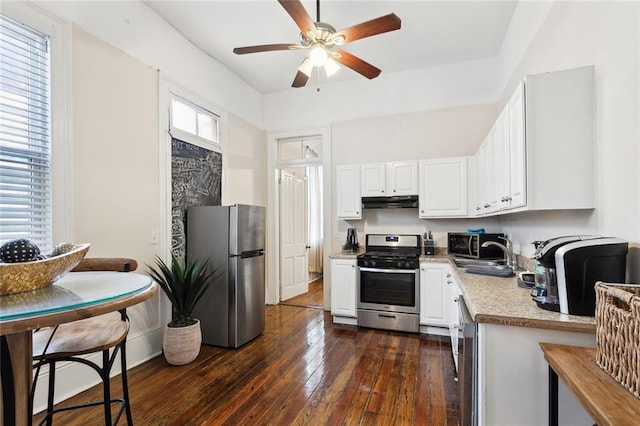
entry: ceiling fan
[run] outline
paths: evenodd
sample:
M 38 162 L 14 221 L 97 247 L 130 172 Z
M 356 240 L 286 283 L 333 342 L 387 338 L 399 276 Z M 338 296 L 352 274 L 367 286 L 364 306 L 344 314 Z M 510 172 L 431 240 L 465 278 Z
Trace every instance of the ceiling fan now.
M 233 52 L 239 55 L 270 51 L 308 49 L 309 53 L 299 68 L 291 87 L 305 87 L 314 67 L 323 67 L 328 77 L 339 69 L 337 62 L 370 79 L 375 78 L 381 73 L 380 69 L 339 48 L 347 43 L 375 35 L 400 29 L 401 21 L 399 17 L 393 13 L 386 15 L 337 31 L 330 25 L 320 21 L 320 0 L 316 1 L 317 19 L 315 23 L 305 9 L 300 0 L 277 0 L 292 18 L 301 31 L 299 43 L 287 43 L 250 46 L 234 48 Z

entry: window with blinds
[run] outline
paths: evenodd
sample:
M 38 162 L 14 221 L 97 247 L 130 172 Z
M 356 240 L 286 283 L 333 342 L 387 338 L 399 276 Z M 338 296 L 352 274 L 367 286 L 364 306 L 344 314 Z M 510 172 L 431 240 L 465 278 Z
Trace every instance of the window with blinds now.
M 0 243 L 17 238 L 27 238 L 33 240 L 43 252 L 49 251 L 52 244 L 51 191 L 50 58 L 48 37 L 0 14 Z

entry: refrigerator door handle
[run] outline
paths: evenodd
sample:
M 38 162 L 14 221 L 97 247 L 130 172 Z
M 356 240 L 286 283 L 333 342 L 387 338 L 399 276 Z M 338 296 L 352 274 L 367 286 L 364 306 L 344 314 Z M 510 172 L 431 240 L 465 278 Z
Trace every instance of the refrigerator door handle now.
M 252 257 L 263 256 L 264 254 L 264 250 L 261 249 L 259 250 L 245 251 L 241 253 L 239 254 L 241 255 L 234 255 L 241 258 L 248 258 Z

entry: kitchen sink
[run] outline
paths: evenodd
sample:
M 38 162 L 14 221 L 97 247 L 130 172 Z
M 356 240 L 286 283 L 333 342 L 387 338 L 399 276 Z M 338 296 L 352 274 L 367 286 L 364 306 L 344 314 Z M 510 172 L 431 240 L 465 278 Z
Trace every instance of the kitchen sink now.
M 466 268 L 470 266 L 500 266 L 505 265 L 505 260 L 487 260 L 475 259 L 457 258 L 453 258 L 454 262 L 457 267 L 462 268 Z
M 511 267 L 504 265 L 470 265 L 465 268 L 465 272 L 469 273 L 493 276 L 504 277 L 509 277 L 515 275 Z

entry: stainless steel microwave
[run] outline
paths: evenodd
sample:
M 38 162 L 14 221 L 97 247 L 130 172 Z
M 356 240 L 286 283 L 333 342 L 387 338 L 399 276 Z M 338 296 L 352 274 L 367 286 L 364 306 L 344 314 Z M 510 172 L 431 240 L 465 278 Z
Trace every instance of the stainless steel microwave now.
M 502 250 L 496 246 L 482 247 L 482 244 L 488 241 L 492 241 L 504 243 L 504 240 L 501 240 L 500 237 L 504 238 L 504 234 L 500 233 L 448 233 L 448 242 L 447 246 L 449 255 L 478 259 L 496 259 L 503 258 L 504 254 Z

